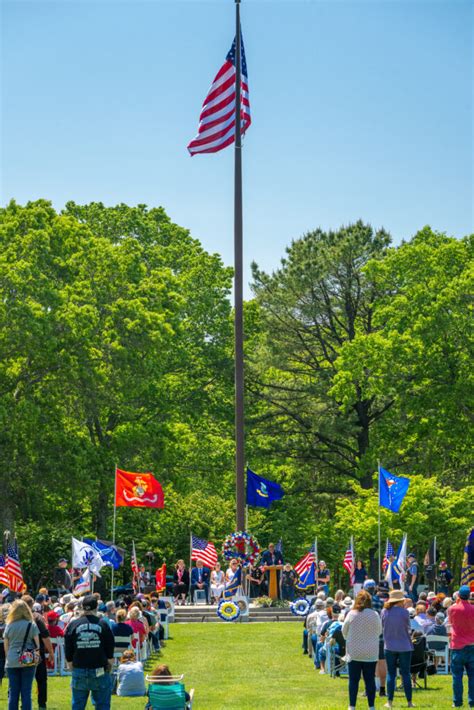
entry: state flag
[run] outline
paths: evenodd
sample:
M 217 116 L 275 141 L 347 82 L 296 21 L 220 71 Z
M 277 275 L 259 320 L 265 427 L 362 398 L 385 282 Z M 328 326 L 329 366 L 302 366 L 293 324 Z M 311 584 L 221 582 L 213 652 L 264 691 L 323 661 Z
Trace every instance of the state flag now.
M 281 486 L 277 483 L 266 479 L 256 474 L 247 467 L 247 504 L 259 507 L 269 508 L 272 502 L 280 499 L 284 496 L 284 492 Z

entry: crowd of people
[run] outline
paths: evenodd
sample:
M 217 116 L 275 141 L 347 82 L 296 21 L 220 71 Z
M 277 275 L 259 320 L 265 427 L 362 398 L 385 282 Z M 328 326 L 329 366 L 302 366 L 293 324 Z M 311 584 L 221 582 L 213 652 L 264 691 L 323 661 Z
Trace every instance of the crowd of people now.
M 409 707 L 414 707 L 412 696 L 418 677 L 424 677 L 430 664 L 431 672 L 436 673 L 438 657 L 429 655 L 426 637 L 440 636 L 440 641 L 432 640 L 429 647 L 433 652 L 445 647 L 442 637 L 449 639 L 450 658 L 453 692 L 453 707 L 463 707 L 463 673 L 468 677 L 468 706 L 474 709 L 474 593 L 466 586 L 462 586 L 449 597 L 444 592 L 422 591 L 413 602 L 413 588 L 408 580 L 407 590 L 389 589 L 387 583 L 365 579 L 360 590 L 355 588 L 353 598 L 340 589 L 331 598 L 322 588 L 316 593 L 305 621 L 303 633 L 303 652 L 307 655 L 311 649 L 315 668 L 321 674 L 327 673 L 328 649 L 334 654 L 332 672 L 339 675 L 343 669 L 347 669 L 349 681 L 349 710 L 355 710 L 360 680 L 363 676 L 369 709 L 374 710 L 377 687 L 380 696 L 387 699 L 384 707 L 392 709 L 398 668 L 402 681 L 403 689 Z
M 77 599 L 71 592 L 58 596 L 49 596 L 47 588 L 41 588 L 35 598 L 26 594 L 10 602 L 3 596 L 0 605 L 0 685 L 7 676 L 9 684 L 8 710 L 18 710 L 21 701 L 22 710 L 31 710 L 33 685 L 36 680 L 38 706 L 40 710 L 47 709 L 48 691 L 48 670 L 54 668 L 55 659 L 52 639 L 63 638 L 66 663 L 71 672 L 72 710 L 84 710 L 90 694 L 97 710 L 109 710 L 113 692 L 120 696 L 143 696 L 147 694 L 143 664 L 140 660 L 140 650 L 147 641 L 157 653 L 163 644 L 164 630 L 160 620 L 160 611 L 167 607 L 156 592 L 146 596 L 141 593 L 128 597 L 123 596 L 116 601 L 103 601 L 99 593 L 89 594 Z M 158 664 L 150 675 L 156 678 L 172 677 L 167 665 Z

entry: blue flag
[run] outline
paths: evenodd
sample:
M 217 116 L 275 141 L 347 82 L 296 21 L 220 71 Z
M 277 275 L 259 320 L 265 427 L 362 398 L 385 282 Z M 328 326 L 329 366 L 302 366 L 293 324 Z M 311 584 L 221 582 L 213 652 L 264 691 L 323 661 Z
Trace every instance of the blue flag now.
M 88 544 L 99 553 L 104 565 L 110 566 L 114 568 L 114 570 L 118 570 L 123 563 L 124 559 L 124 551 L 112 543 L 96 539 L 96 540 L 84 538 L 84 542 Z
M 395 476 L 380 466 L 379 471 L 379 505 L 392 511 L 398 513 L 408 489 L 410 482 L 408 478 Z
M 225 598 L 230 598 L 236 594 L 241 584 L 241 567 L 239 567 L 235 573 L 233 578 L 230 582 L 225 585 L 223 596 Z
M 303 590 L 315 585 L 316 581 L 315 574 L 315 565 L 313 562 L 310 567 L 302 574 L 297 584 L 298 589 Z
M 272 502 L 276 500 L 280 500 L 285 493 L 279 484 L 259 476 L 247 468 L 247 504 L 260 507 L 269 508 Z

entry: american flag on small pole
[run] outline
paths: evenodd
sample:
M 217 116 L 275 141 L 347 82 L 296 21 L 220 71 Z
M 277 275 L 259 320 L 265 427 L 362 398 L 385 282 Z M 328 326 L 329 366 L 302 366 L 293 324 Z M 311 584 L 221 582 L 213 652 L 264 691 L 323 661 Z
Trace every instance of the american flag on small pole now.
M 386 542 L 386 546 L 385 553 L 382 563 L 382 569 L 385 573 L 390 562 L 390 557 L 394 557 L 394 550 L 392 545 L 388 538 L 387 538 Z
M 354 584 L 355 562 L 355 558 L 353 536 L 350 540 L 349 546 L 346 551 L 343 563 L 343 566 L 347 571 L 349 573 L 351 586 L 355 585 Z
M 190 154 L 217 152 L 234 142 L 234 311 L 235 393 L 235 432 L 236 530 L 245 530 L 245 452 L 244 419 L 243 288 L 243 223 L 242 190 L 242 136 L 250 125 L 251 121 L 248 87 L 247 68 L 240 23 L 240 0 L 235 0 L 235 39 L 223 65 L 217 74 L 206 97 L 201 112 L 198 133 L 188 146 Z
M 5 558 L 3 554 L 0 554 L 0 585 L 2 585 L 8 588 L 9 588 L 10 579 L 9 576 L 8 572 L 6 568 L 6 562 Z
M 16 538 L 11 542 L 7 542 L 7 554 L 5 566 L 9 577 L 9 585 L 10 591 L 18 593 L 23 592 L 26 587 L 23 578 L 19 555 L 17 540 Z
M 198 560 L 202 561 L 204 565 L 212 569 L 217 562 L 218 558 L 216 549 L 213 543 L 200 538 L 194 535 L 191 535 L 191 560 L 198 561 Z
M 316 561 L 315 548 L 314 544 L 307 553 L 294 565 L 294 569 L 296 573 L 300 576 L 310 568 L 312 564 Z

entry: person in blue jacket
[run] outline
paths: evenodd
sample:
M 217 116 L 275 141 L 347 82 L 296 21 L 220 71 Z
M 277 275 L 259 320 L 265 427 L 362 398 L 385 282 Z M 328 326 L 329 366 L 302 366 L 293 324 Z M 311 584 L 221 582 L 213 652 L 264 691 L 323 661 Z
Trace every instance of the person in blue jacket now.
M 191 599 L 194 600 L 194 590 L 204 590 L 206 595 L 206 601 L 208 601 L 209 582 L 210 576 L 210 570 L 204 566 L 202 561 L 198 560 L 195 567 L 191 570 Z

